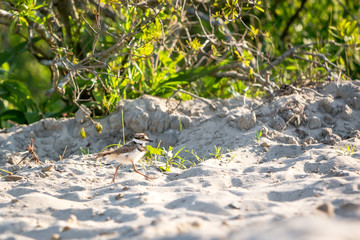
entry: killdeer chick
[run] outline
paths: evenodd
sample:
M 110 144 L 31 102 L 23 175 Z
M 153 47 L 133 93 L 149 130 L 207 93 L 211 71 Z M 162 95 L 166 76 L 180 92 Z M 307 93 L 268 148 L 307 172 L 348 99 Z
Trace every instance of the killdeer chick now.
M 146 143 L 151 142 L 153 141 L 149 139 L 146 134 L 142 133 L 137 133 L 131 141 L 125 145 L 122 146 L 108 151 L 103 152 L 98 154 L 96 158 L 101 157 L 106 157 L 120 161 L 120 163 L 117 167 L 114 176 L 112 180 L 112 183 L 114 183 L 119 169 L 122 165 L 123 164 L 129 164 L 131 163 L 136 173 L 140 174 L 149 180 L 151 178 L 142 173 L 138 171 L 135 165 L 144 155 L 146 152 Z

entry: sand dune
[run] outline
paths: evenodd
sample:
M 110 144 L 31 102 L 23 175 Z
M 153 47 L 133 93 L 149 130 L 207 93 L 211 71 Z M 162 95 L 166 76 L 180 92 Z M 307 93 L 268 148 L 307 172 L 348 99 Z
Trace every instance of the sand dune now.
M 255 100 L 240 98 L 225 100 L 212 100 L 215 110 L 210 105 L 199 100 L 184 102 L 175 110 L 177 103 L 146 96 L 136 100 L 128 100 L 120 102 L 118 111 L 100 121 L 104 128 L 101 136 L 91 127 L 86 129 L 88 137 L 83 140 L 79 134 L 80 129 L 89 123 L 80 123 L 78 119 L 45 119 L 29 126 L 17 126 L 0 134 L 0 168 L 14 173 L 20 179 L 2 178 L 0 182 L 0 239 L 321 239 L 360 239 L 360 81 L 353 82 L 333 83 L 320 87 L 277 97 L 271 100 Z M 122 138 L 121 108 L 124 112 L 125 133 L 145 132 L 154 140 L 153 147 L 161 140 L 163 147 L 173 146 L 175 151 L 185 146 L 180 156 L 188 161 L 188 169 L 182 170 L 172 167 L 170 173 L 161 172 L 157 167 L 165 163 L 155 162 L 151 165 L 144 162 L 138 166 L 139 170 L 157 179 L 149 181 L 133 171 L 131 166 L 122 167 L 114 184 L 110 184 L 116 165 L 116 161 L 95 161 L 95 154 L 109 144 L 116 143 Z M 28 158 L 19 165 L 15 165 L 26 155 L 25 149 L 30 142 L 30 138 L 34 138 L 34 144 L 41 163 L 37 165 Z M 214 146 L 221 147 L 223 153 L 216 159 Z M 88 148 L 90 154 L 82 155 L 79 147 Z M 191 154 L 191 150 L 205 160 L 200 162 Z M 64 160 L 58 160 L 67 145 Z M 256 135 L 262 128 L 262 135 L 257 142 Z

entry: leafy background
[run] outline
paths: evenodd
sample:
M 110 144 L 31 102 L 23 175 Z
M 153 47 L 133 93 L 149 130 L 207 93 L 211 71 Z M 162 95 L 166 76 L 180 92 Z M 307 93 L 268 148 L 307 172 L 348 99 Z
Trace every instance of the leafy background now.
M 88 107 L 94 117 L 101 117 L 115 110 L 116 104 L 120 99 L 133 98 L 148 94 L 166 98 L 171 96 L 185 100 L 192 98 L 187 92 L 208 98 L 228 98 L 241 95 L 254 97 L 274 94 L 285 86 L 305 87 L 325 81 L 360 79 L 359 31 L 360 1 L 327 0 L 323 1 L 308 0 L 244 1 L 227 0 L 193 1 L 121 1 L 101 0 L 100 6 L 97 1 L 16 0 L 0 2 L 0 128 L 7 128 L 17 124 L 29 124 L 46 117 L 72 116 L 81 105 Z M 47 37 L 39 29 L 40 25 L 52 38 Z M 280 61 L 272 65 L 276 59 Z

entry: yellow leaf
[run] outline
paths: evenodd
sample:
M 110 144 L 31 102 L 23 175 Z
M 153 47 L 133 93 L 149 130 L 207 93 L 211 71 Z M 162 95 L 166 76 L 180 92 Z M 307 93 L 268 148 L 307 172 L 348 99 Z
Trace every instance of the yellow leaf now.
M 86 133 L 84 128 L 81 128 L 80 134 L 82 138 L 86 138 Z
M 95 127 L 97 132 L 101 134 L 103 129 L 102 125 L 99 123 L 97 123 Z

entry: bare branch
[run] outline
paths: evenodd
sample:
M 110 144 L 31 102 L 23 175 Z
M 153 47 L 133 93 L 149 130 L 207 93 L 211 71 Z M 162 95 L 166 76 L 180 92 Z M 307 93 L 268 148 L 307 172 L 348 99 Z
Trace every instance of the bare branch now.
M 209 105 L 214 111 L 216 108 L 216 106 L 211 103 L 211 101 L 205 98 L 200 97 L 195 94 L 189 92 L 182 89 L 177 89 L 179 90 L 175 90 L 173 95 L 177 93 L 178 92 L 184 93 L 189 95 L 202 101 Z
M 242 63 L 238 62 L 239 63 L 233 63 L 224 65 L 219 67 L 214 70 L 214 72 L 217 72 L 224 70 L 228 70 L 237 69 L 239 68 L 243 70 L 248 73 L 250 73 L 251 69 L 251 68 Z M 267 85 L 269 85 L 268 90 L 271 94 L 273 92 L 272 87 L 275 87 L 275 83 L 269 81 L 265 79 L 260 75 L 262 74 L 253 73 L 253 77 L 257 80 L 262 84 L 266 86 Z M 217 73 L 213 73 L 215 74 Z

